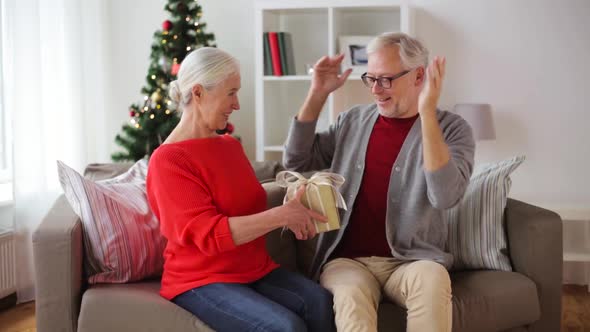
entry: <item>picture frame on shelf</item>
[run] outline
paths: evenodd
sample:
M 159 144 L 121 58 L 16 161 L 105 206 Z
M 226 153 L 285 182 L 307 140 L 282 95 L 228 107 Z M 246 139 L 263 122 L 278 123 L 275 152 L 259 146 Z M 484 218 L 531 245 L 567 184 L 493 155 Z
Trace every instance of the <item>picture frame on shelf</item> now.
M 353 69 L 352 74 L 364 74 L 367 70 L 367 63 L 368 61 L 366 48 L 369 43 L 375 36 L 339 36 L 339 47 L 341 54 L 344 54 L 344 58 L 342 64 L 342 71 L 352 68 Z

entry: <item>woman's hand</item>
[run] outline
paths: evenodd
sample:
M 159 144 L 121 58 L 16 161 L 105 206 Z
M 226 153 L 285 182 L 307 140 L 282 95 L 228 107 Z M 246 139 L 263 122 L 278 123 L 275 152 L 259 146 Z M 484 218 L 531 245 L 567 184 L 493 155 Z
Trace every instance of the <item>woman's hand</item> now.
M 312 238 L 317 234 L 313 219 L 323 222 L 327 222 L 328 221 L 327 217 L 305 207 L 301 202 L 301 198 L 305 192 L 305 185 L 300 187 L 296 193 L 295 197 L 279 208 L 280 209 L 280 213 L 279 217 L 284 221 L 284 226 L 288 227 L 295 235 L 298 240 L 306 240 Z

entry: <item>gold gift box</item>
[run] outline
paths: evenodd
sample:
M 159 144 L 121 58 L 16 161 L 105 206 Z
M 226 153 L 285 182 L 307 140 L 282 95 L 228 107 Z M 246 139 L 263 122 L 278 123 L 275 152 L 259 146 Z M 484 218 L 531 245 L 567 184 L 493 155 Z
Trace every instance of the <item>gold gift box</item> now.
M 340 229 L 339 213 L 336 204 L 336 198 L 334 195 L 333 188 L 328 185 L 308 185 L 306 192 L 302 197 L 301 203 L 308 208 L 327 217 L 329 222 L 318 221 L 314 219 L 315 226 L 318 233 Z
M 313 220 L 318 233 L 340 229 L 340 221 L 338 208 L 346 209 L 346 205 L 341 195 L 337 190 L 344 182 L 344 178 L 339 174 L 324 172 L 315 173 L 311 178 L 307 179 L 297 172 L 287 171 L 278 172 L 276 179 L 279 186 L 287 188 L 287 193 L 285 196 L 284 203 L 292 199 L 301 185 L 306 185 L 306 190 L 301 199 L 301 203 L 306 207 L 328 218 L 328 222 Z

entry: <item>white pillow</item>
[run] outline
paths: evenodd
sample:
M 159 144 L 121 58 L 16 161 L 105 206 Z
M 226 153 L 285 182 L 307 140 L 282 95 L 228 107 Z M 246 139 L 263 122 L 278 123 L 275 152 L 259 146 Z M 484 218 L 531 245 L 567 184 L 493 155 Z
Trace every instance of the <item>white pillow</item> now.
M 159 223 L 149 207 L 146 191 L 147 160 L 140 160 L 126 172 L 112 179 L 95 181 L 85 178 L 62 162 L 58 161 L 59 178 L 67 199 L 75 212 L 80 218 L 83 226 L 85 257 L 84 261 L 89 283 L 124 283 L 161 275 L 163 264 L 163 253 L 166 243 L 159 230 Z
M 512 269 L 508 255 L 507 238 L 503 222 L 503 215 L 511 185 L 510 174 L 525 160 L 525 156 L 518 156 L 499 162 L 480 165 L 475 169 L 462 201 L 454 207 L 445 211 L 444 216 L 449 228 L 448 237 L 448 250 L 454 257 L 453 270 L 475 269 L 487 269 L 511 271 Z

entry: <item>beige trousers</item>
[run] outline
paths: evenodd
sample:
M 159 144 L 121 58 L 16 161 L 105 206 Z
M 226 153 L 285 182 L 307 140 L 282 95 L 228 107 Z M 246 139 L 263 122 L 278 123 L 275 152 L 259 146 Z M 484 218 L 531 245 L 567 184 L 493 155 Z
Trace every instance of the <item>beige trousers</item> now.
M 330 261 L 324 266 L 320 279 L 321 285 L 333 293 L 334 299 L 334 307 L 337 331 L 377 331 L 377 309 L 381 299 L 382 293 L 391 301 L 407 309 L 407 331 L 412 332 L 418 331 L 423 332 L 435 331 L 450 332 L 452 325 L 451 285 L 448 271 L 440 264 L 425 260 L 409 262 L 400 261 L 393 258 L 379 257 L 365 257 L 353 259 L 341 258 Z

